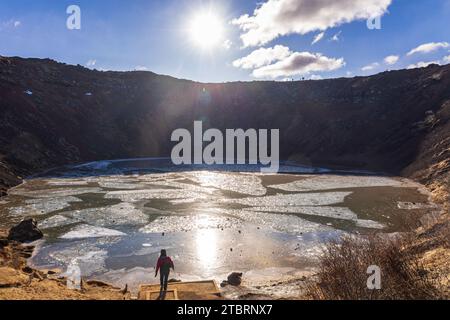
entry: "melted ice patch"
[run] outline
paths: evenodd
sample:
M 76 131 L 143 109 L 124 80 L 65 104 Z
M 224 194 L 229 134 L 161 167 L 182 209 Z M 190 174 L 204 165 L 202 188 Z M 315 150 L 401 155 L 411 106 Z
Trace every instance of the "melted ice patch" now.
M 76 220 L 88 223 L 88 224 L 100 227 L 108 227 L 118 225 L 145 225 L 148 221 L 148 216 L 138 209 L 131 203 L 120 203 L 120 204 L 98 208 L 91 208 L 69 212 L 65 212 L 64 215 L 68 216 Z
M 47 198 L 62 197 L 73 196 L 90 193 L 103 193 L 102 189 L 94 187 L 90 188 L 83 188 L 61 189 L 48 189 L 32 190 L 34 191 L 23 189 L 15 189 L 11 190 L 10 194 L 15 195 L 36 198 Z
M 82 200 L 71 196 L 66 197 L 59 197 L 51 199 L 36 199 L 26 200 L 25 202 L 27 205 L 19 207 L 13 207 L 9 209 L 9 214 L 15 216 L 35 216 L 44 215 L 70 207 L 70 203 L 75 202 L 81 202 Z
M 331 205 L 343 203 L 346 197 L 352 194 L 352 192 L 329 192 L 325 193 L 315 193 L 293 194 L 286 195 L 280 194 L 272 196 L 257 197 L 253 197 L 241 199 L 227 199 L 222 201 L 236 203 L 244 205 L 256 207 L 261 206 L 269 206 L 273 207 L 278 206 L 318 206 Z
M 47 229 L 51 228 L 60 227 L 72 224 L 77 222 L 77 221 L 66 217 L 61 215 L 57 215 L 50 217 L 40 222 L 39 223 L 38 225 L 40 229 Z
M 91 238 L 112 237 L 116 237 L 125 236 L 126 234 L 122 232 L 116 230 L 99 227 L 92 226 L 84 224 L 85 225 L 80 225 L 74 228 L 69 232 L 65 234 L 60 237 L 62 239 L 80 239 Z
M 270 187 L 286 191 L 297 192 L 301 192 L 323 190 L 341 189 L 363 187 L 398 187 L 402 186 L 402 182 L 387 177 L 365 176 L 357 176 L 359 177 L 351 176 L 325 175 L 321 175 L 317 176 L 309 176 L 301 180 L 289 183 L 277 185 L 273 185 Z

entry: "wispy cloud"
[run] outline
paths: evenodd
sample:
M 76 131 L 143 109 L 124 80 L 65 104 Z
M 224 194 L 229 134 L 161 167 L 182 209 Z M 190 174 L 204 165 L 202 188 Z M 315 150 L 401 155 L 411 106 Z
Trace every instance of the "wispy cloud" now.
M 325 35 L 325 32 L 322 32 L 318 34 L 314 37 L 312 44 L 313 45 L 317 43 L 322 40 Z
M 258 68 L 253 71 L 252 75 L 257 78 L 271 78 L 273 79 L 281 77 L 290 77 L 298 75 L 306 75 L 313 72 L 323 72 L 336 70 L 344 66 L 345 62 L 343 58 L 337 59 L 324 56 L 318 53 L 302 52 L 294 52 L 289 56 L 275 63 Z
M 281 36 L 292 34 L 299 34 L 303 35 L 315 31 L 323 31 L 352 21 L 366 19 L 384 15 L 393 0 L 319 0 L 315 1 L 305 0 L 268 0 L 256 8 L 252 15 L 246 14 L 232 21 L 232 23 L 238 26 L 242 31 L 241 38 L 245 47 L 263 45 Z
M 15 28 L 19 28 L 22 24 L 23 23 L 19 20 L 11 19 L 0 23 L 0 30 L 4 29 L 8 29 L 8 28 L 12 29 Z
M 407 53 L 408 56 L 415 55 L 413 54 L 420 53 L 428 53 L 436 51 L 442 48 L 448 48 L 450 45 L 449 43 L 445 42 L 433 42 L 429 43 L 423 44 L 413 49 Z
M 331 41 L 338 42 L 340 40 L 340 36 L 342 32 L 343 31 L 340 31 L 334 35 L 333 36 L 330 40 Z
M 287 46 L 278 45 L 271 48 L 261 48 L 254 51 L 247 56 L 233 62 L 233 66 L 244 69 L 253 69 L 252 76 L 258 78 L 271 78 L 273 79 L 290 77 L 298 75 L 307 75 L 313 72 L 319 72 L 332 71 L 340 68 L 346 64 L 343 58 L 337 59 L 324 56 L 320 53 L 300 52 L 293 52 Z M 319 76 L 315 75 L 316 79 Z
M 91 59 L 87 61 L 86 66 L 86 67 L 91 68 L 95 66 L 97 62 L 95 59 Z
M 135 71 L 148 71 L 148 68 L 144 66 L 139 65 L 135 67 Z
M 313 80 L 321 80 L 324 78 L 320 75 L 316 75 L 315 74 L 311 75 L 310 79 Z
M 389 55 L 391 56 L 387 56 L 384 60 L 384 63 L 388 65 L 393 65 L 397 63 L 399 61 L 400 57 L 397 55 Z
M 292 54 L 291 50 L 287 46 L 278 45 L 272 48 L 261 48 L 254 51 L 247 56 L 237 60 L 233 61 L 233 66 L 244 69 L 252 69 L 261 67 L 269 64 L 286 58 Z
M 374 70 L 375 69 L 379 67 L 381 65 L 377 62 L 374 62 L 374 63 L 367 65 L 361 68 L 361 70 L 365 72 Z
M 422 62 L 417 62 L 419 63 L 409 65 L 407 68 L 408 69 L 424 68 L 427 67 L 432 64 L 440 64 L 440 62 L 438 61 L 432 61 L 426 62 L 420 61 Z
M 222 45 L 225 50 L 230 50 L 232 46 L 232 44 L 233 44 L 231 40 L 228 39 L 224 41 Z

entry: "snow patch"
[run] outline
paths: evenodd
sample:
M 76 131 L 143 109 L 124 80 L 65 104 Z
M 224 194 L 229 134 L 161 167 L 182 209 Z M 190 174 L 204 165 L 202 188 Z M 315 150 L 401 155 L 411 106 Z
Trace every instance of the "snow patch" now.
M 116 230 L 99 227 L 92 226 L 84 224 L 76 227 L 69 232 L 65 234 L 60 237 L 62 239 L 81 239 L 90 238 L 111 237 L 116 237 L 125 236 L 126 234 L 122 232 Z

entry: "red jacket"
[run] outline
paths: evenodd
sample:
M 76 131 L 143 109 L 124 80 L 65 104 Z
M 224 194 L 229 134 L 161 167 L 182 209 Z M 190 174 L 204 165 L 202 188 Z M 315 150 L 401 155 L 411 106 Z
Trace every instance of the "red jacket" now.
M 161 268 L 161 272 L 165 272 L 165 273 L 170 271 L 170 268 L 174 269 L 174 265 L 173 262 L 170 257 L 160 257 L 157 262 L 156 269 L 156 274 Z

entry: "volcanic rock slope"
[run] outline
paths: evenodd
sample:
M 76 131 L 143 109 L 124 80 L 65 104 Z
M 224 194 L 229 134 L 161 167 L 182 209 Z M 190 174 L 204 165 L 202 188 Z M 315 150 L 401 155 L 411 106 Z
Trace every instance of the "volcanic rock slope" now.
M 3 191 L 20 182 L 21 177 L 60 165 L 95 160 L 136 157 L 169 156 L 173 145 L 170 141 L 172 130 L 179 128 L 193 128 L 193 120 L 203 120 L 205 130 L 210 127 L 222 129 L 233 128 L 280 129 L 280 149 L 282 159 L 293 159 L 308 165 L 375 170 L 407 176 L 442 190 L 442 198 L 448 202 L 447 194 L 449 182 L 450 153 L 450 66 L 431 65 L 427 68 L 386 72 L 374 76 L 313 81 L 287 82 L 240 82 L 217 84 L 207 84 L 177 79 L 148 72 L 101 72 L 44 59 L 29 59 L 0 57 L 0 187 Z

